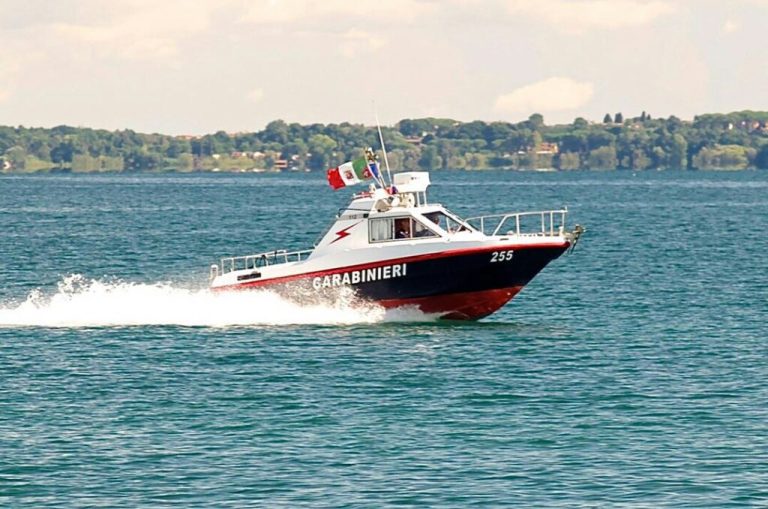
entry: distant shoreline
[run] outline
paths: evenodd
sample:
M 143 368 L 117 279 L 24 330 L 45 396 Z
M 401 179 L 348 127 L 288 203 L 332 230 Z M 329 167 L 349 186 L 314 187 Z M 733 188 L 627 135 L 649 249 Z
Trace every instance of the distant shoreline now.
M 768 112 L 743 111 L 725 114 L 707 114 L 696 116 L 693 121 L 683 121 L 673 116 L 666 119 L 654 119 L 644 112 L 638 117 L 626 118 L 620 113 L 606 115 L 600 123 L 578 118 L 569 124 L 547 126 L 542 115 L 533 114 L 524 122 L 462 122 L 439 118 L 405 119 L 390 127 L 382 128 L 388 151 L 387 158 L 393 171 L 414 170 L 430 171 L 457 168 L 473 170 L 558 171 L 585 170 L 725 170 L 768 169 Z M 321 172 L 358 157 L 366 146 L 378 147 L 378 135 L 374 127 L 346 123 L 303 125 L 276 120 L 258 132 L 228 133 L 221 131 L 206 136 L 174 136 L 70 127 L 36 128 L 0 126 L 0 173 L 13 174 L 40 173 L 164 173 L 209 172 L 258 173 L 272 171 L 304 171 Z
M 218 171 L 204 170 L 180 171 L 170 169 L 159 171 L 106 171 L 96 172 L 92 171 L 62 170 L 27 172 L 0 172 L 0 179 L 4 176 L 8 177 L 77 176 L 126 176 L 157 176 L 210 175 L 233 176 L 237 175 L 258 177 L 259 176 L 287 176 L 310 175 L 317 177 L 326 177 L 324 172 L 306 170 L 302 171 L 283 170 L 279 171 Z M 449 173 L 483 173 L 554 174 L 594 173 L 631 175 L 661 173 L 713 174 L 717 173 L 728 174 L 763 173 L 764 169 L 754 168 L 735 169 L 723 168 L 693 169 L 668 168 L 660 169 L 631 170 L 623 169 L 597 169 L 581 168 L 577 170 L 537 169 L 517 169 L 513 170 L 500 168 L 488 169 L 449 168 L 445 169 L 432 170 L 432 174 Z M 404 171 L 426 171 L 421 169 L 403 170 Z M 401 170 L 391 172 L 396 173 Z

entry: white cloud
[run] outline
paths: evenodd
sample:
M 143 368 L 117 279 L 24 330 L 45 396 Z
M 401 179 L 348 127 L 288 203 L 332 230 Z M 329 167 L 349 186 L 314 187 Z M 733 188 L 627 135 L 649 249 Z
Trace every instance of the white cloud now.
M 759 64 L 761 38 L 759 17 L 768 10 L 768 0 L 736 0 L 726 4 L 715 0 L 69 0 L 0 0 L 0 105 L 5 123 L 44 125 L 71 124 L 178 132 L 255 129 L 276 118 L 305 122 L 370 122 L 370 99 L 376 97 L 386 122 L 425 115 L 484 120 L 525 118 L 535 110 L 546 114 L 549 121 L 565 121 L 578 115 L 599 120 L 606 111 L 649 111 L 656 116 L 674 114 L 685 117 L 704 111 L 726 111 L 768 104 L 767 67 Z M 387 75 L 387 85 L 368 78 L 354 84 L 317 78 L 343 75 L 353 69 Z M 717 38 L 705 38 L 696 27 L 710 27 Z M 244 103 L 253 111 L 245 119 L 241 113 Z M 574 33 L 596 34 L 575 41 Z
M 587 104 L 592 98 L 594 94 L 594 85 L 589 82 L 580 82 L 566 77 L 553 77 L 548 79 L 521 87 L 509 93 L 499 96 L 496 100 L 494 108 L 499 113 L 512 115 L 562 111 L 577 109 Z
M 348 58 L 352 58 L 360 54 L 380 49 L 386 45 L 386 39 L 376 35 L 363 31 L 353 29 L 348 31 L 341 36 L 343 41 L 341 47 L 341 51 L 344 56 Z
M 511 0 L 507 0 L 507 8 L 512 15 L 522 15 L 539 19 L 551 24 L 562 31 L 570 33 L 582 33 L 591 29 L 614 29 L 645 25 L 665 15 L 676 12 L 677 6 L 668 0 Z
M 57 35 L 92 47 L 100 53 L 109 54 L 116 54 L 124 58 L 141 60 L 146 59 L 163 59 L 177 55 L 177 42 L 173 37 L 153 36 L 147 35 L 138 37 L 131 35 L 133 31 L 124 29 L 120 26 L 114 27 L 95 27 L 76 25 L 59 24 L 54 27 Z
M 17 53 L 7 48 L 0 48 L 0 102 L 6 102 L 12 94 L 12 92 L 16 85 L 16 82 L 23 68 L 23 61 L 29 54 Z
M 262 101 L 264 97 L 264 92 L 262 88 L 256 88 L 247 93 L 247 98 L 250 102 L 254 103 L 258 103 Z
M 362 23 L 374 24 L 381 21 L 411 22 L 420 16 L 433 12 L 437 6 L 429 1 L 421 0 L 388 0 L 384 2 L 376 0 L 359 0 L 355 1 L 343 0 L 256 0 L 249 2 L 247 10 L 240 21 L 261 24 L 281 24 L 304 21 L 315 21 L 319 18 L 353 18 Z
M 52 25 L 56 34 L 69 40 L 81 43 L 91 48 L 100 54 L 115 54 L 124 58 L 144 60 L 165 59 L 177 55 L 179 41 L 185 37 L 209 30 L 211 22 L 210 18 L 215 11 L 227 5 L 227 0 L 199 0 L 191 3 L 181 0 L 166 0 L 159 2 L 152 0 L 122 0 L 111 3 L 105 20 L 98 23 L 85 24 L 59 23 Z
M 721 31 L 726 34 L 730 34 L 736 32 L 741 28 L 740 24 L 736 21 L 732 19 L 726 20 L 721 28 Z

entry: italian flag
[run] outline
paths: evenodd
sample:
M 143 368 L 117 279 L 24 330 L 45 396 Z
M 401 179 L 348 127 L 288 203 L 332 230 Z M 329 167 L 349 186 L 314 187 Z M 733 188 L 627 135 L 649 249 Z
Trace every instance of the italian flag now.
M 364 157 L 353 161 L 345 163 L 335 168 L 327 169 L 327 178 L 329 183 L 334 190 L 342 188 L 346 186 L 357 184 L 366 179 L 372 178 L 372 174 Z

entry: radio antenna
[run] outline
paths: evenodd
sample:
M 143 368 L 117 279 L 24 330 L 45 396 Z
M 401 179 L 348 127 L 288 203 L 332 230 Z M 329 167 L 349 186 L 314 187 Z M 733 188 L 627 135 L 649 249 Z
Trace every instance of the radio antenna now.
M 389 182 L 390 186 L 392 185 L 392 179 L 390 169 L 388 162 L 386 149 L 379 120 L 377 111 L 374 104 L 374 110 L 378 132 L 382 149 L 383 154 Z

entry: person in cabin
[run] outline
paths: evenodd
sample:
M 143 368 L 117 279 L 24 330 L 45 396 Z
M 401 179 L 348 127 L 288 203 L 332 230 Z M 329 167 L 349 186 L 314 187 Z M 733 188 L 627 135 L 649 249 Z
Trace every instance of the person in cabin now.
M 410 219 L 408 218 L 395 219 L 395 239 L 404 239 L 411 238 L 410 223 Z
M 436 235 L 428 227 L 418 222 L 416 222 L 414 226 L 415 228 L 414 237 L 430 237 Z M 439 226 L 439 215 L 436 213 L 429 213 L 424 215 L 426 218 Z

